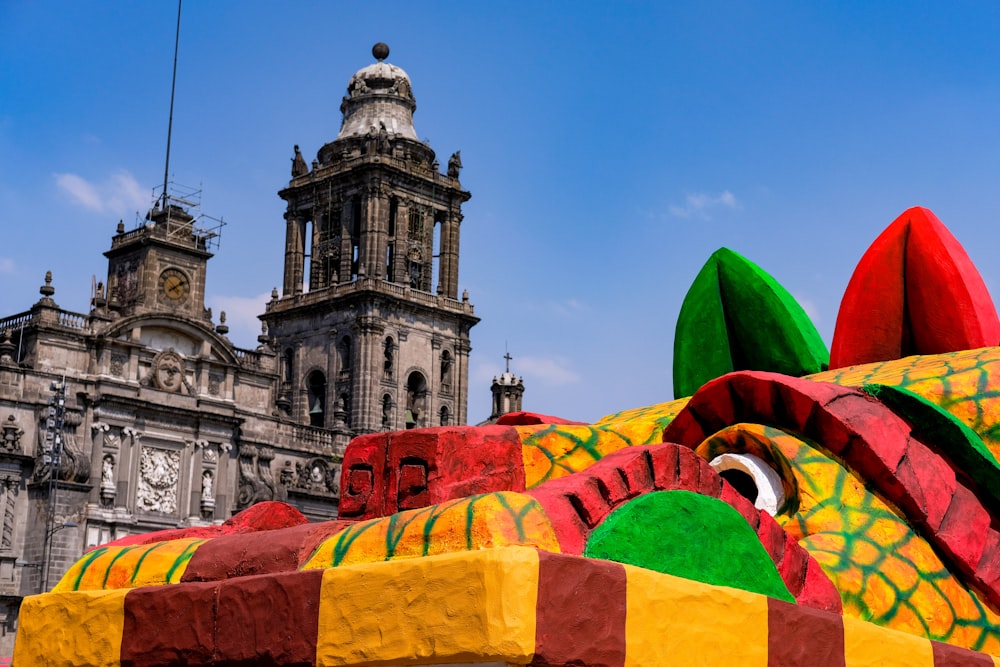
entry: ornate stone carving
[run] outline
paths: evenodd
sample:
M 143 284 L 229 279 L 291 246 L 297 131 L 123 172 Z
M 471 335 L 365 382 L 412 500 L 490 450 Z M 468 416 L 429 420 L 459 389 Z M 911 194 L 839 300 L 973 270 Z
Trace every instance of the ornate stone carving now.
M 316 493 L 337 495 L 339 491 L 336 476 L 335 467 L 329 464 L 325 459 L 319 457 L 309 460 L 305 465 L 296 462 L 295 484 L 296 488 Z
M 56 442 L 49 444 L 46 438 L 50 418 L 48 409 L 44 409 L 39 416 L 37 457 L 32 481 L 42 481 L 49 478 L 54 460 L 58 462 L 57 475 L 58 480 L 83 483 L 88 481 L 90 476 L 90 459 L 84 452 L 77 442 L 76 432 L 83 420 L 82 414 L 75 410 L 67 410 L 63 416 L 62 429 L 56 436 Z
M 225 377 L 220 374 L 210 373 L 208 381 L 208 391 L 210 395 L 216 396 L 220 394 L 220 390 Z
M 23 450 L 21 443 L 21 437 L 24 432 L 17 424 L 15 416 L 12 413 L 3 424 L 2 429 L 2 441 L 0 441 L 0 446 L 4 452 L 21 454 Z
M 109 370 L 112 376 L 121 377 L 124 375 L 124 368 L 127 361 L 127 358 L 125 354 L 117 353 L 111 353 L 110 358 Z
M 273 500 L 275 496 L 275 486 L 269 465 L 275 454 L 268 449 L 255 447 L 251 445 L 241 445 L 239 452 L 239 484 L 237 505 L 241 509 L 262 501 Z
M 218 451 L 216 447 L 210 444 L 206 444 L 202 451 L 202 458 L 203 462 L 210 463 L 217 463 L 218 459 Z
M 183 358 L 177 353 L 172 350 L 167 350 L 158 354 L 153 360 L 152 380 L 156 387 L 164 391 L 174 393 L 178 392 L 185 383 Z
M 177 508 L 177 486 L 180 464 L 180 452 L 149 447 L 142 447 L 140 459 L 140 472 L 136 498 L 137 509 L 165 513 L 174 513 Z
M 6 476 L 0 480 L 0 492 L 3 498 L 3 519 L 2 532 L 0 532 L 0 550 L 8 551 L 13 548 L 13 532 L 15 525 L 15 508 L 16 500 L 20 487 L 20 478 L 13 476 Z

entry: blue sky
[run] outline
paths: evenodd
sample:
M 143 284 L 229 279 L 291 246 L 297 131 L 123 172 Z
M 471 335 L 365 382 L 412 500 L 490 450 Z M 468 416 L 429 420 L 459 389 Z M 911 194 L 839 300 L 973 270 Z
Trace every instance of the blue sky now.
M 360 3 L 187 0 L 182 20 L 171 166 L 173 180 L 202 188 L 202 211 L 227 221 L 219 251 L 209 265 L 208 306 L 227 312 L 236 344 L 254 347 L 266 295 L 281 282 L 284 224 L 278 190 L 288 183 L 293 144 L 300 144 L 307 160 L 340 129 L 339 105 L 352 72 L 372 62 L 371 44 L 383 40 L 391 46 L 389 61 L 409 72 L 418 104 L 414 126 L 444 160 L 460 148 L 463 184 L 474 195 L 464 208 L 460 279 L 483 321 L 472 331 L 470 422 L 488 416 L 490 378 L 502 370 L 505 342 L 526 385 L 525 408 L 582 420 L 671 398 L 672 333 L 684 293 L 713 250 L 726 245 L 763 267 L 800 300 L 829 345 L 843 288 L 866 246 L 901 212 L 914 204 L 930 207 L 963 243 L 995 296 L 999 293 L 1000 55 L 998 3 L 792 2 L 648 2 Z M 176 10 L 174 1 L 0 2 L 0 315 L 22 312 L 34 302 L 46 268 L 53 270 L 56 302 L 67 310 L 86 311 L 92 275 L 105 278 L 105 251 L 120 217 L 131 229 L 163 174 Z

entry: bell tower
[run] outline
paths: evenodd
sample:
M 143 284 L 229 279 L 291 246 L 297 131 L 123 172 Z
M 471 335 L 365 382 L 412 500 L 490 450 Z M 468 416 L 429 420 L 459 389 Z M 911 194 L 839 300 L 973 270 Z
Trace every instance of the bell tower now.
M 285 202 L 285 260 L 281 295 L 275 291 L 262 317 L 280 352 L 283 367 L 278 406 L 291 420 L 342 432 L 344 445 L 352 435 L 422 426 L 465 423 L 467 414 L 469 331 L 478 321 L 466 293 L 458 294 L 459 240 L 463 204 L 471 195 L 460 186 L 461 157 L 457 150 L 448 160 L 444 174 L 432 148 L 419 140 L 412 121 L 416 105 L 409 76 L 400 68 L 385 62 L 389 48 L 380 42 L 371 51 L 377 61 L 352 75 L 341 108 L 343 119 L 337 138 L 321 147 L 310 166 L 295 146 L 289 185 L 278 193 Z

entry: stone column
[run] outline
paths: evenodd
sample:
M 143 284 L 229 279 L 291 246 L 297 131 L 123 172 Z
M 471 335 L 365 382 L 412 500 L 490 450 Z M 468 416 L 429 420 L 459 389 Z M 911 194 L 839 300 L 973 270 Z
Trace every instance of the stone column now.
M 459 248 L 459 228 L 462 217 L 460 212 L 450 209 L 442 223 L 439 271 L 439 292 L 446 297 L 453 299 L 457 299 Z
M 283 292 L 283 296 L 290 296 L 302 293 L 304 265 L 305 244 L 305 219 L 289 211 L 285 214 L 286 224 L 286 241 Z
M 455 399 L 455 423 L 459 425 L 467 424 L 468 384 L 468 368 L 469 354 L 472 349 L 466 334 L 455 341 L 454 347 L 455 353 L 453 383 Z

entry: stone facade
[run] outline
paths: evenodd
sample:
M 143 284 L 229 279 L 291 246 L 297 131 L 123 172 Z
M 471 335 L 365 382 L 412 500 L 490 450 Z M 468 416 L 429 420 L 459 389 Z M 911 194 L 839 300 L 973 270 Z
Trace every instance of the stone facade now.
M 291 183 L 278 194 L 287 202 L 284 291 L 266 304 L 257 348 L 239 349 L 228 338 L 224 312 L 215 320 L 204 302 L 208 266 L 217 238 L 185 197 L 164 195 L 134 230 L 119 224 L 107 252 L 108 278 L 95 286 L 88 312 L 65 311 L 57 304 L 52 276 L 47 273 L 40 299 L 26 311 L 0 319 L 0 653 L 9 656 L 21 597 L 51 586 L 86 549 L 133 533 L 222 522 L 242 508 L 264 500 L 286 500 L 314 521 L 337 516 L 341 454 L 354 434 L 466 421 L 469 330 L 477 321 L 467 295 L 458 298 L 458 243 L 462 203 L 470 197 L 457 180 L 461 162 L 456 152 L 443 174 L 430 147 L 418 141 L 412 127 L 413 95 L 406 73 L 379 60 L 350 79 L 340 136 L 322 148 L 310 169 L 296 147 Z

